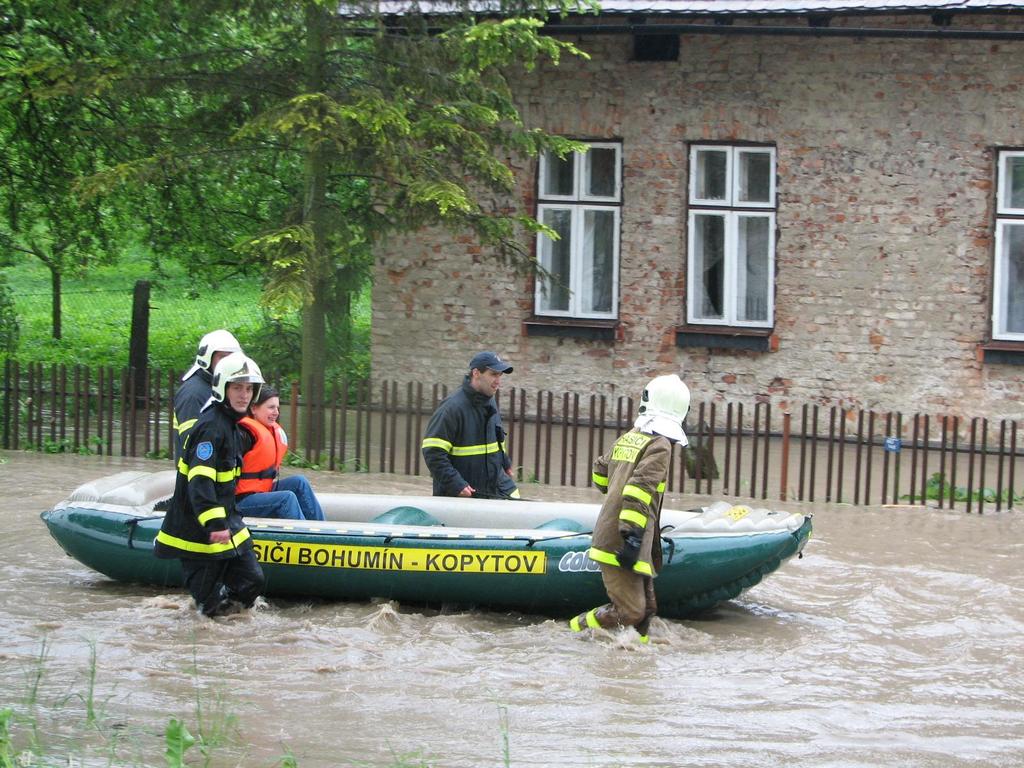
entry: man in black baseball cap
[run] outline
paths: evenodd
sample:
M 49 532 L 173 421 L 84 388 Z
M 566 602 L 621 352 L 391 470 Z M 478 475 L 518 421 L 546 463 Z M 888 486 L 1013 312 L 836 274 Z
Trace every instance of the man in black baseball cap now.
M 469 365 L 470 372 L 477 370 L 483 371 L 489 369 L 497 373 L 511 373 L 514 369 L 509 363 L 501 359 L 498 354 L 492 351 L 482 351 L 474 355 Z
M 433 479 L 433 493 L 437 496 L 455 496 L 489 498 L 520 498 L 513 476 L 510 459 L 505 450 L 505 434 L 495 399 L 503 375 L 513 371 L 513 366 L 492 351 L 482 351 L 473 356 L 461 387 L 441 403 L 428 423 L 421 450 Z

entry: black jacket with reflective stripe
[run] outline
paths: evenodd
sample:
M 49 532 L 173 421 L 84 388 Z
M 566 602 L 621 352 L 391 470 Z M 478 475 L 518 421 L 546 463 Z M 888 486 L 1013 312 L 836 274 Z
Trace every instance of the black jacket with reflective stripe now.
M 209 401 L 212 393 L 212 376 L 208 371 L 199 370 L 184 382 L 175 394 L 173 406 L 173 424 L 175 431 L 175 449 L 174 456 L 175 462 L 184 455 L 184 447 L 186 438 L 193 428 L 201 413 L 204 405 Z
M 154 553 L 159 558 L 228 558 L 252 547 L 249 532 L 235 506 L 235 483 L 241 471 L 242 459 L 238 421 L 242 417 L 223 403 L 214 403 L 202 413 L 191 432 L 185 452 L 179 464 L 174 494 L 155 542 Z M 233 537 L 226 543 L 210 543 L 209 536 L 212 531 L 230 529 Z
M 422 446 L 422 452 L 433 479 L 433 495 L 438 496 L 457 496 L 467 484 L 474 488 L 477 496 L 506 498 L 518 494 L 515 482 L 504 471 L 511 467 L 511 462 L 504 449 L 505 434 L 495 400 L 472 389 L 468 375 L 460 388 L 442 401 L 428 423 Z

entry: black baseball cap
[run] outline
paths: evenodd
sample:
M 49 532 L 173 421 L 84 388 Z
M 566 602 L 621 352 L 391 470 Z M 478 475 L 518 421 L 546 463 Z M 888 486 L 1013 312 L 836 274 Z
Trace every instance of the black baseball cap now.
M 481 351 L 474 356 L 470 362 L 469 367 L 470 370 L 476 369 L 480 370 L 489 369 L 499 373 L 510 373 L 514 370 L 510 364 L 503 360 L 494 351 Z

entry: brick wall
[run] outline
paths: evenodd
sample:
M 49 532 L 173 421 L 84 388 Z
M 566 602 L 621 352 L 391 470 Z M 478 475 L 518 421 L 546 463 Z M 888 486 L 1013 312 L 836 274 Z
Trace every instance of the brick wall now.
M 768 399 L 781 406 L 806 402 L 913 412 L 1019 417 L 1024 414 L 1024 367 L 981 363 L 978 347 L 989 331 L 992 248 L 993 147 L 1024 145 L 1024 42 L 683 36 L 679 62 L 632 63 L 628 36 L 584 37 L 578 44 L 593 57 L 519 78 L 525 123 L 574 137 L 622 139 L 624 172 L 620 267 L 620 327 L 616 341 L 526 336 L 522 322 L 532 311 L 532 282 L 491 262 L 473 240 L 431 230 L 391 241 L 378 255 L 373 304 L 373 366 L 375 375 L 396 377 L 410 358 L 418 361 L 415 380 L 456 384 L 475 350 L 493 347 L 516 364 L 513 383 L 530 388 L 633 395 L 654 374 L 679 371 L 697 398 Z M 761 353 L 676 347 L 674 330 L 684 317 L 687 141 L 734 140 L 774 143 L 777 147 L 779 196 L 774 351 Z M 522 183 L 516 202 L 533 213 L 535 162 L 513 161 Z

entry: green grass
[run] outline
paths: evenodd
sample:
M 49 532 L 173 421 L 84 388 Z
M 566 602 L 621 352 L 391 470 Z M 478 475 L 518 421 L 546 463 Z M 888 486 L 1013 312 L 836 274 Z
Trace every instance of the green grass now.
M 185 370 L 192 362 L 198 340 L 208 331 L 221 327 L 229 329 L 263 368 L 293 377 L 299 370 L 300 321 L 297 314 L 276 320 L 268 317 L 259 303 L 261 287 L 255 279 L 234 279 L 221 283 L 216 290 L 192 282 L 180 268 L 164 267 L 165 275 L 158 275 L 147 259 L 133 254 L 117 265 L 94 267 L 81 276 L 66 277 L 63 282 L 62 339 L 52 339 L 52 299 L 49 273 L 39 261 L 25 260 L 5 270 L 18 315 L 19 345 L 13 356 L 20 361 L 53 364 L 123 367 L 127 365 L 134 285 L 138 279 L 151 282 L 148 366 L 162 370 Z M 328 366 L 330 375 L 362 376 L 369 367 L 370 289 L 365 290 L 354 311 L 355 353 Z

